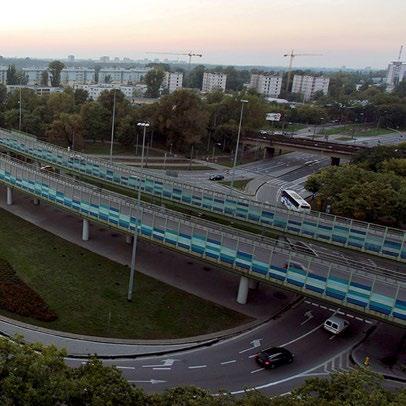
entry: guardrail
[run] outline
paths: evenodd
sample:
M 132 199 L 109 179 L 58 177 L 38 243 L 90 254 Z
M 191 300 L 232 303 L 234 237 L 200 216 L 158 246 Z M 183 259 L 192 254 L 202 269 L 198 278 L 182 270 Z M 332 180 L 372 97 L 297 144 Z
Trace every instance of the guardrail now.
M 209 222 L 189 219 L 185 215 L 155 206 L 144 204 L 137 206 L 135 200 L 64 177 L 47 174 L 2 155 L 0 159 L 0 182 L 52 203 L 66 210 L 93 221 L 108 225 L 122 232 L 132 234 L 135 230 L 142 237 L 176 250 L 213 262 L 241 274 L 336 303 L 353 308 L 376 317 L 402 325 L 406 324 L 406 287 L 405 274 L 382 269 L 358 269 L 333 262 L 331 257 L 313 257 L 300 252 L 291 251 L 277 241 L 241 232 Z
M 298 213 L 245 198 L 201 188 L 185 182 L 180 182 L 166 176 L 159 176 L 144 169 L 141 179 L 139 169 L 130 168 L 123 165 L 115 164 L 102 159 L 95 159 L 85 155 L 67 151 L 67 150 L 12 131 L 0 130 L 0 147 L 13 151 L 22 155 L 91 177 L 103 182 L 134 190 L 141 188 L 143 192 L 184 205 L 208 211 L 269 228 L 323 242 L 362 251 L 367 253 L 400 261 L 406 262 L 406 233 L 402 230 L 390 228 L 318 212 L 304 213 Z

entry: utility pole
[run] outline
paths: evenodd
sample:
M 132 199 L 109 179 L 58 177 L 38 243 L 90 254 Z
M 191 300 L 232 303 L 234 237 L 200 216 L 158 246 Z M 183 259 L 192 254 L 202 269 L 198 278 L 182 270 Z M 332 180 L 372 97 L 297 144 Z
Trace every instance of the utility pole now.
M 21 131 L 22 123 L 22 85 L 20 80 L 19 97 L 19 131 Z
M 242 123 L 244 107 L 244 104 L 248 103 L 248 100 L 243 100 L 242 98 L 241 103 L 241 109 L 239 125 L 237 139 L 236 147 L 235 152 L 233 166 L 232 171 L 231 188 L 231 192 L 234 185 L 235 174 L 235 170 L 237 163 L 240 138 Z
M 141 158 L 141 166 L 139 174 L 139 179 L 137 201 L 137 206 L 138 210 L 135 228 L 134 231 L 132 253 L 130 271 L 130 276 L 128 290 L 128 295 L 127 297 L 128 301 L 132 301 L 133 292 L 134 286 L 135 273 L 136 255 L 137 247 L 138 227 L 138 223 L 142 219 L 141 198 L 141 192 L 143 177 L 142 179 L 143 171 L 143 167 L 144 155 L 146 132 L 147 128 L 150 124 L 146 122 L 140 122 L 136 125 L 143 128 L 143 138 Z M 140 225 L 141 228 L 141 222 Z
M 113 109 L 112 124 L 111 133 L 110 152 L 110 163 L 112 162 L 113 156 L 113 152 L 114 134 L 115 120 L 116 102 L 116 89 L 114 89 L 113 104 Z

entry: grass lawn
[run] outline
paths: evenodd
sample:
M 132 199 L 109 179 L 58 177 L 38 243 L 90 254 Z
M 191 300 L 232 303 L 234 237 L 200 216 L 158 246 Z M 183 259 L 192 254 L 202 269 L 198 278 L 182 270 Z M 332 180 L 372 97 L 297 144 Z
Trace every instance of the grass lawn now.
M 233 327 L 252 320 L 243 315 L 218 306 L 138 273 L 136 277 L 136 292 L 134 301 L 130 303 L 126 300 L 129 271 L 128 267 L 117 264 L 100 256 L 61 239 L 3 210 L 0 210 L 0 258 L 9 262 L 20 278 L 40 295 L 53 311 L 57 313 L 58 319 L 51 322 L 41 322 L 27 317 L 17 316 L 1 309 L 1 314 L 30 323 L 53 329 L 69 332 L 91 335 L 127 338 L 150 339 L 179 338 L 203 334 Z
M 309 126 L 304 124 L 298 123 L 293 123 L 286 126 L 285 131 L 289 132 L 293 132 L 301 130 L 308 127 Z
M 382 128 L 376 128 L 366 127 L 362 125 L 356 124 L 358 125 L 349 125 L 338 128 L 323 129 L 323 134 L 328 135 L 335 135 L 339 134 L 344 136 L 355 137 L 367 137 L 383 135 L 393 133 L 393 131 L 388 129 Z
M 245 179 L 241 180 L 235 180 L 234 183 L 234 188 L 240 190 L 244 191 L 246 186 L 252 179 Z M 228 186 L 231 186 L 231 181 L 222 181 L 218 183 Z

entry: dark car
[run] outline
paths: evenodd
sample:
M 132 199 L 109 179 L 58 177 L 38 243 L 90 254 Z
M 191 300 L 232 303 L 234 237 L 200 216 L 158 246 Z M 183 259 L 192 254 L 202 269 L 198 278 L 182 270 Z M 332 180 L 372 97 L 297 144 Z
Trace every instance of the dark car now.
M 288 350 L 284 348 L 278 347 L 273 347 L 260 352 L 256 355 L 255 359 L 258 364 L 263 367 L 268 369 L 272 369 L 278 366 L 291 363 L 293 361 L 294 355 Z
M 224 179 L 224 176 L 222 175 L 213 175 L 209 177 L 209 180 L 215 181 L 219 181 Z

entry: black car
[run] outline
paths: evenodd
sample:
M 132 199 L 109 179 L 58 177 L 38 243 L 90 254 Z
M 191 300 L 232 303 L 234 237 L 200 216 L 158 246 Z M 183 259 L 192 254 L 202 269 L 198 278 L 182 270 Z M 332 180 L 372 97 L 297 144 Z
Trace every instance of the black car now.
M 209 177 L 209 180 L 215 181 L 219 181 L 224 179 L 224 176 L 222 175 L 213 175 Z
M 272 369 L 278 366 L 291 363 L 293 361 L 294 355 L 288 350 L 284 348 L 280 347 L 273 347 L 260 352 L 256 355 L 255 359 L 258 364 L 263 367 L 268 369 Z

